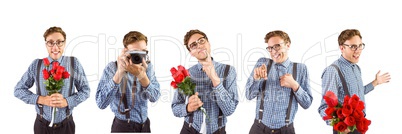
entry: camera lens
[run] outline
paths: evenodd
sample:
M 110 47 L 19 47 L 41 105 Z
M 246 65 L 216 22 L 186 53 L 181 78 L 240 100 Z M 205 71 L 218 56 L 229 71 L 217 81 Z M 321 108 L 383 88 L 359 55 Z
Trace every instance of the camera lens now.
M 137 54 L 134 58 L 135 61 L 140 61 L 140 56 L 138 55 Z
M 142 63 L 142 58 L 140 54 L 133 54 L 131 57 L 131 59 L 134 64 L 138 64 Z

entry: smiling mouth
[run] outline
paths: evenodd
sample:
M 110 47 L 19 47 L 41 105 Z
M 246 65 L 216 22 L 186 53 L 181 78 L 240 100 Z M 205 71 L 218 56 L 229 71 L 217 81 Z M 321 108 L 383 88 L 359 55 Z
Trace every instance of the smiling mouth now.
M 280 53 L 276 53 L 278 54 L 273 55 L 273 58 L 277 59 L 278 58 L 282 55 Z
M 59 51 L 55 52 L 52 52 L 52 54 L 56 55 L 60 53 Z
M 358 55 L 353 55 L 354 58 L 358 59 L 360 57 L 359 53 Z

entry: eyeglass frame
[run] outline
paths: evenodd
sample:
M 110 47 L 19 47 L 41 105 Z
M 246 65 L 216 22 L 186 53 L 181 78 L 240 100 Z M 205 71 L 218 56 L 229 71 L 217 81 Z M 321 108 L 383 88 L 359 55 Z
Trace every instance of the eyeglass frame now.
M 56 41 L 50 42 L 52 41 L 47 41 L 45 42 L 46 46 L 51 47 L 53 47 L 55 43 L 57 47 L 62 47 L 64 45 L 65 41 L 65 40 L 62 41 Z
M 355 44 L 347 45 L 349 44 L 341 44 L 348 47 L 353 51 L 357 51 L 357 49 L 363 50 L 365 47 L 365 43 L 361 43 L 359 46 Z M 355 46 L 355 48 L 351 48 L 354 47 Z
M 206 43 L 206 41 L 208 41 L 206 37 L 200 37 L 200 38 L 193 42 L 187 45 L 187 46 L 190 50 L 194 50 L 197 49 L 200 44 L 202 45 Z M 205 42 L 201 43 L 200 42 L 202 38 L 203 40 L 204 38 Z M 191 45 L 192 45 L 195 44 L 194 48 L 191 47 Z
M 282 44 L 286 44 L 286 42 L 282 42 L 282 43 L 275 44 L 272 46 L 265 47 L 267 48 L 265 49 L 269 52 L 273 51 L 272 50 L 272 49 L 276 51 L 280 50 L 280 49 L 282 46 Z M 278 49 L 275 49 L 276 48 Z

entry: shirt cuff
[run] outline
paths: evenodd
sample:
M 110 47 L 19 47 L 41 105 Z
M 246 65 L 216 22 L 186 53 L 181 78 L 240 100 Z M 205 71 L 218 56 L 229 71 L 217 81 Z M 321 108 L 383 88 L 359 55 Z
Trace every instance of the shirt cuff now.
M 374 86 L 372 82 L 371 83 L 367 85 L 367 89 L 374 89 Z
M 32 100 L 34 100 L 34 101 L 29 101 L 32 102 L 32 104 L 36 105 L 35 104 L 40 104 L 38 103 L 39 95 L 37 95 L 35 94 L 35 96 L 32 97 Z M 40 105 L 41 105 L 41 104 Z
M 71 109 L 75 107 L 74 103 L 73 105 L 74 98 L 71 96 L 65 98 L 66 100 L 68 110 L 69 109 Z
M 216 87 L 212 87 L 213 90 L 215 90 L 219 91 L 223 89 L 224 89 L 223 84 L 222 85 L 223 80 L 221 77 L 220 80 L 221 81 Z
M 113 79 L 109 79 L 111 80 L 108 82 L 108 84 L 111 90 L 112 89 L 119 89 L 117 88 L 121 85 L 119 84 L 114 82 Z
M 301 87 L 300 85 L 295 93 L 294 91 L 295 95 L 303 95 L 304 93 L 304 91 Z M 293 90 L 292 88 L 291 90 Z

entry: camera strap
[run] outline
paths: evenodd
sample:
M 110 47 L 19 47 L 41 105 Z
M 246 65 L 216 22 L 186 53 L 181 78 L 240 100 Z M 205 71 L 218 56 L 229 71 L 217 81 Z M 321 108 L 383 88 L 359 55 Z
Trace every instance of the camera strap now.
M 71 56 L 70 59 L 70 64 L 69 68 L 70 74 L 69 82 L 70 80 L 69 88 L 69 92 L 68 96 L 71 96 L 72 94 L 72 90 L 74 75 L 75 71 L 74 73 L 75 60 L 73 56 Z M 43 59 L 39 59 L 37 65 L 37 73 L 36 78 L 37 94 L 40 95 L 41 95 L 40 85 L 39 83 L 39 79 L 41 71 L 41 67 L 42 65 Z M 43 118 L 43 105 L 39 104 L 37 104 L 38 107 L 40 111 L 40 117 Z M 69 118 L 70 114 L 70 110 L 67 106 L 66 108 L 66 118 Z
M 120 114 L 125 114 L 126 118 L 129 124 L 130 120 L 130 112 L 132 108 L 133 110 L 135 103 L 135 95 L 137 87 L 137 77 L 134 76 L 133 80 L 131 96 L 132 100 L 131 106 L 129 109 L 128 105 L 127 94 L 126 95 L 127 83 L 128 79 L 127 74 L 122 78 L 123 84 L 120 85 L 121 92 L 121 96 L 118 107 L 118 110 Z M 124 106 L 124 111 L 121 111 L 120 108 L 122 102 Z M 116 65 L 117 67 L 117 63 L 116 61 Z

